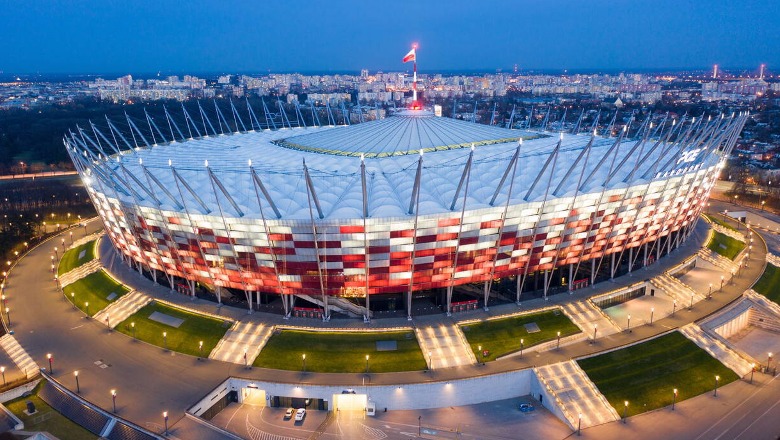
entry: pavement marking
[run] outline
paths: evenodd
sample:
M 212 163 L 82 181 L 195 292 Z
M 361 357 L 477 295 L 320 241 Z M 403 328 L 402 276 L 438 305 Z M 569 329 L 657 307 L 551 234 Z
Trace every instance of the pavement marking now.
M 74 330 L 80 328 L 84 326 L 84 324 L 80 325 L 79 325 L 70 329 L 70 330 Z
M 747 431 L 756 423 L 779 404 L 780 404 L 780 400 L 779 400 L 769 408 L 758 417 L 749 425 L 744 429 L 735 437 L 734 438 L 735 440 L 742 436 L 742 434 L 743 434 Z

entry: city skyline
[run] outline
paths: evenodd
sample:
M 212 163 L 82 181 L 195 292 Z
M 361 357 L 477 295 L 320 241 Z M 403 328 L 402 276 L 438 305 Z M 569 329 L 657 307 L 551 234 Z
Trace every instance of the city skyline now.
M 400 1 L 379 11 L 373 5 L 341 0 L 326 7 L 281 3 L 260 6 L 241 1 L 222 8 L 212 1 L 203 0 L 182 5 L 169 2 L 141 3 L 130 9 L 122 3 L 102 3 L 98 9 L 79 2 L 50 1 L 30 4 L 13 1 L 6 5 L 6 19 L 0 37 L 8 43 L 0 62 L 0 72 L 9 73 L 213 72 L 350 72 L 362 69 L 392 71 L 409 70 L 400 61 L 412 42 L 419 42 L 420 71 L 512 71 L 515 64 L 522 70 L 584 71 L 706 69 L 716 63 L 726 69 L 780 65 L 778 21 L 780 6 L 767 1 L 740 2 L 680 3 L 669 1 L 641 4 L 600 1 L 585 3 L 555 2 L 497 2 L 489 5 L 455 2 L 445 7 Z

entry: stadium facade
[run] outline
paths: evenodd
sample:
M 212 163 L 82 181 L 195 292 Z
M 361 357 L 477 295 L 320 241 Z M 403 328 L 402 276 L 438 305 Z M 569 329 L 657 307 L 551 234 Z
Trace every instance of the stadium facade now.
M 297 297 L 318 305 L 327 320 L 333 308 L 371 317 L 370 298 L 392 293 L 401 298 L 410 317 L 413 296 L 436 291 L 447 314 L 458 305 L 456 290 L 467 286 L 487 301 L 496 283 L 511 286 L 517 302 L 530 289 L 540 295 L 582 287 L 619 271 L 648 264 L 677 246 L 689 235 L 716 179 L 748 116 L 742 114 L 713 118 L 667 117 L 657 124 L 632 119 L 619 133 L 575 130 L 567 134 L 503 128 L 437 116 L 425 110 L 403 110 L 390 117 L 352 125 L 322 125 L 265 129 L 248 105 L 249 129 L 231 102 L 231 123 L 217 106 L 210 119 L 200 106 L 196 120 L 182 107 L 183 118 L 143 116 L 72 131 L 63 139 L 114 246 L 128 262 L 194 294 L 196 283 L 245 292 L 250 309 L 262 294 L 281 294 L 284 311 L 289 316 Z

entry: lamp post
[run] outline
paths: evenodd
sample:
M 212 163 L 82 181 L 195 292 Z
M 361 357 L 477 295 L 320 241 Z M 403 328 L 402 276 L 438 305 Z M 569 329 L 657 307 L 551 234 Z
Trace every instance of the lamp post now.
M 631 316 L 629 313 L 627 316 L 627 331 L 630 332 L 631 332 L 630 326 Z
M 694 294 L 692 291 L 690 298 L 690 302 L 688 310 L 692 310 L 693 303 L 694 299 Z
M 73 232 L 71 231 L 69 232 L 70 238 L 70 243 L 73 244 Z
M 2 366 L 0 368 L 0 373 L 2 374 L 3 384 L 5 386 L 7 384 L 5 374 L 5 368 L 6 367 Z
M 524 347 L 524 339 L 521 339 L 520 342 L 520 355 L 522 358 Z
M 714 396 L 715 397 L 717 397 L 717 393 L 719 382 L 719 375 L 716 375 L 715 378 Z
M 483 364 L 484 362 L 484 357 L 481 345 L 478 345 L 478 355 L 480 358 L 480 364 Z
M 165 330 L 163 333 L 164 345 L 164 349 L 167 350 L 168 350 L 167 345 L 167 333 Z
M 244 349 L 243 356 L 245 365 L 245 369 L 249 369 L 248 362 L 248 355 L 247 357 L 248 352 L 248 348 L 245 347 Z
M 421 416 L 418 416 L 418 437 L 421 437 Z
M 722 291 L 725 279 L 725 276 L 723 275 L 721 275 L 721 277 L 720 290 Z
M 673 306 L 672 315 L 673 317 L 676 311 L 677 301 L 675 300 L 673 300 Z
M 593 330 L 593 338 L 591 342 L 591 344 L 595 344 L 595 342 L 597 335 L 597 324 L 594 324 Z
M 199 358 L 202 358 L 203 356 L 203 340 L 199 341 Z
M 582 417 L 582 413 L 579 413 L 578 416 L 578 420 L 577 435 L 580 436 L 581 436 L 581 427 Z
M 80 393 L 79 375 L 79 371 L 77 370 L 73 373 L 75 378 L 77 389 L 77 393 Z
M 136 336 L 136 332 L 135 321 L 131 322 L 131 326 L 133 334 L 133 337 L 135 340 Z
M 712 291 L 712 283 L 709 283 L 709 288 L 707 298 L 708 300 L 711 299 Z
M 89 317 L 89 302 L 85 302 L 85 307 L 87 318 Z
M 654 307 L 651 307 L 650 321 L 650 325 L 654 324 L 653 323 L 654 311 Z
M 557 333 L 557 342 L 556 349 L 559 349 L 560 345 L 560 341 L 561 333 L 559 330 Z
M 771 352 L 768 353 L 767 367 L 767 371 L 769 370 L 772 359 L 773 353 Z M 9 319 L 9 327 L 10 325 L 10 317 Z
M 305 374 L 306 371 L 306 353 L 302 354 L 302 370 Z
M 50 375 L 53 375 L 53 357 L 51 353 L 47 353 L 46 357 L 47 357 L 49 365 L 49 371 Z
M 166 411 L 163 412 L 164 424 L 164 431 L 163 435 L 168 435 L 168 412 Z
M 6 307 L 5 310 L 7 318 L 9 328 L 11 327 L 10 310 L 10 308 Z
M 751 365 L 751 371 L 750 382 L 748 383 L 752 384 L 753 382 L 753 377 L 756 365 L 757 364 L 753 363 Z
M 429 367 L 429 369 L 433 370 L 432 357 L 432 351 L 428 351 Z
M 110 392 L 112 396 L 113 413 L 115 413 L 117 412 L 116 407 L 116 399 L 117 393 L 115 389 L 112 389 Z
M 371 357 L 367 354 L 366 356 L 365 354 L 366 365 L 366 369 L 365 371 L 367 375 L 369 372 L 369 358 Z
M 626 424 L 627 412 L 627 410 L 629 403 L 626 399 L 624 402 L 623 421 L 622 419 L 623 424 Z

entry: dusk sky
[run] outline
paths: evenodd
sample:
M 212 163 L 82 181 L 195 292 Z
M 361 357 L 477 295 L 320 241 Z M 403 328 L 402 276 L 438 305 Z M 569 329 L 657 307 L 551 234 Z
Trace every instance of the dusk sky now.
M 725 68 L 755 68 L 765 62 L 769 71 L 780 70 L 780 3 L 776 0 L 757 1 L 685 0 L 635 1 L 405 1 L 289 1 L 163 0 L 152 1 L 0 0 L 0 71 L 7 73 L 54 73 L 247 72 L 320 71 L 405 70 L 400 61 L 412 42 L 419 42 L 418 60 L 421 71 L 511 69 L 515 62 L 522 69 L 584 70 L 709 68 L 716 63 Z

